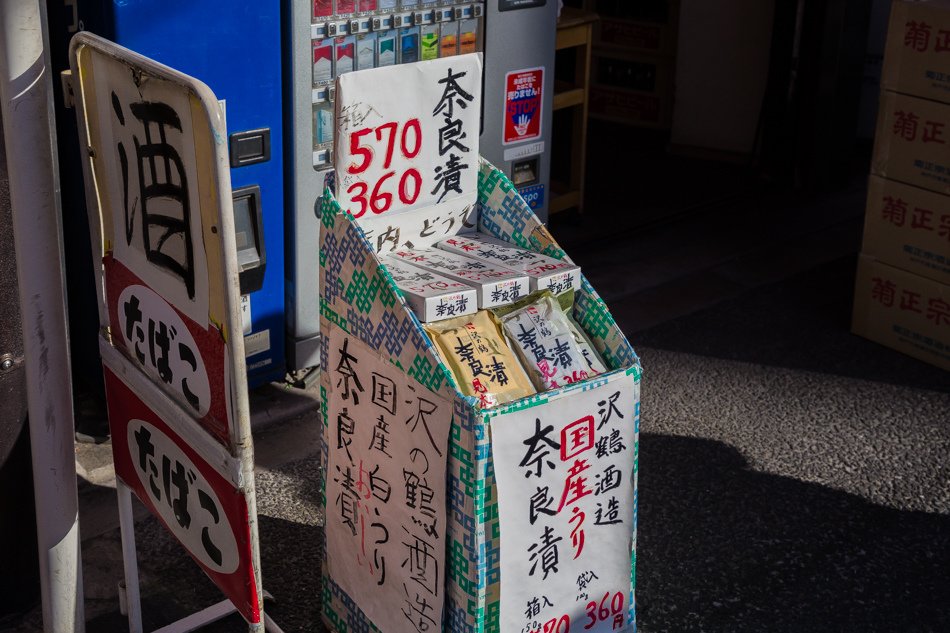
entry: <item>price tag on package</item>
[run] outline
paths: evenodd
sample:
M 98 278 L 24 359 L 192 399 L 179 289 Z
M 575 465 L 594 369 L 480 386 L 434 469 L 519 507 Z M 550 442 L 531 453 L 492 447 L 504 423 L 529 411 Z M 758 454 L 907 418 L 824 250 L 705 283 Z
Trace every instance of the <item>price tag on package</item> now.
M 410 211 L 448 204 L 457 207 L 474 204 L 477 194 L 478 151 L 482 59 L 477 53 L 380 69 L 370 69 L 343 75 L 337 79 L 335 167 L 337 176 L 337 198 L 343 208 L 362 221 L 404 214 Z

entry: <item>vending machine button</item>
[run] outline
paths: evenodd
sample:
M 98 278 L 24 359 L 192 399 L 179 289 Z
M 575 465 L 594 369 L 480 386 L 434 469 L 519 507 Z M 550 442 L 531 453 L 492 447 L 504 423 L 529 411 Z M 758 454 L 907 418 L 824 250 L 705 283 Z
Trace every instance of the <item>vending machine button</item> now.
M 239 167 L 268 161 L 270 157 L 271 144 L 269 127 L 253 130 L 233 133 L 229 136 L 230 162 L 231 167 Z

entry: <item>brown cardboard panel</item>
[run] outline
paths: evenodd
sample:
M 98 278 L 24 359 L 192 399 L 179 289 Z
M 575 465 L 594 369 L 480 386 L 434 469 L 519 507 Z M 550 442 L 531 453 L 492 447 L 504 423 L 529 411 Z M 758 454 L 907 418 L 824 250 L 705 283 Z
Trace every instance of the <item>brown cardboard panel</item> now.
M 862 253 L 859 260 L 856 282 L 852 330 L 856 334 L 943 369 L 950 370 L 950 286 L 893 267 Z
M 898 0 L 893 3 L 888 33 L 882 75 L 882 88 L 889 90 L 950 103 L 950 0 L 928 0 L 909 2 L 905 0 Z
M 642 127 L 669 129 L 672 118 L 672 100 L 669 96 L 646 92 L 617 89 L 594 84 L 590 89 L 590 117 L 593 118 Z
M 917 186 L 935 192 L 950 194 L 950 105 L 891 92 L 882 92 L 871 172 L 875 175 Z
M 603 17 L 595 25 L 595 42 L 597 46 L 612 47 L 630 52 L 669 56 L 676 55 L 676 24 L 662 23 L 643 20 L 637 20 Z
M 945 284 L 950 284 L 950 197 L 871 175 L 869 182 L 867 208 L 864 231 L 863 252 L 891 265 Z

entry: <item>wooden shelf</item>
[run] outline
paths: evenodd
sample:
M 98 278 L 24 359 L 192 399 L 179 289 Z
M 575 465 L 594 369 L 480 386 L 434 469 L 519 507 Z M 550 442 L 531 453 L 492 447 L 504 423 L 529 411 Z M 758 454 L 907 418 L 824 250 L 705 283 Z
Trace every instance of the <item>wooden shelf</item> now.
M 577 88 L 559 91 L 556 85 L 553 103 L 553 110 L 557 111 L 564 108 L 571 107 L 579 105 L 583 105 L 586 100 L 586 91 L 582 88 Z
M 570 153 L 570 183 L 551 182 L 551 192 L 549 206 L 549 215 L 575 206 L 583 213 L 583 199 L 586 151 L 586 139 L 592 46 L 593 24 L 599 19 L 595 13 L 564 6 L 558 22 L 556 40 L 556 50 L 575 49 L 576 61 L 573 81 L 555 81 L 553 107 L 554 111 L 577 107 L 580 111 L 575 113 L 570 137 L 566 140 L 564 131 L 555 130 L 552 136 L 552 146 L 565 147 Z

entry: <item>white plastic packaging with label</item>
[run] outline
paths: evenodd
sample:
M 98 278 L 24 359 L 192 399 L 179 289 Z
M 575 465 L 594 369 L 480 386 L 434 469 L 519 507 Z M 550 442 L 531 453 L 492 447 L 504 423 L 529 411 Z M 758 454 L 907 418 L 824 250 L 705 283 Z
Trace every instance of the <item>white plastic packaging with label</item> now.
M 469 257 L 495 265 L 502 266 L 528 275 L 530 279 L 530 291 L 547 289 L 556 294 L 580 288 L 580 267 L 573 264 L 527 250 L 514 247 L 507 243 L 490 237 L 480 235 L 476 236 L 468 235 L 448 238 L 436 244 L 437 248 Z
M 471 258 L 437 249 L 420 249 L 418 250 L 396 250 L 393 255 L 413 265 L 472 286 L 477 290 L 478 308 L 485 309 L 507 305 L 516 301 L 528 293 L 529 278 L 525 275 L 506 268 L 478 261 Z
M 414 266 L 399 258 L 388 257 L 381 260 L 421 322 L 431 322 L 453 317 L 470 315 L 477 311 L 477 301 L 476 290 L 471 286 L 448 278 L 425 269 Z

